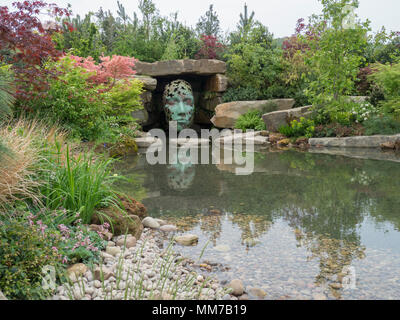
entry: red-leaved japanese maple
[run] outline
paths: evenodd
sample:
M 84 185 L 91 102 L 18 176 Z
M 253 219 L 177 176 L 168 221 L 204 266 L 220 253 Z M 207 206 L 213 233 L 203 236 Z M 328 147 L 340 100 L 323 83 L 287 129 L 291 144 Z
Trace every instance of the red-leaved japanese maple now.
M 196 59 L 217 59 L 218 55 L 223 51 L 224 47 L 224 45 L 220 43 L 216 37 L 211 35 L 202 35 L 201 37 L 202 45 L 200 49 L 195 56 Z
M 106 56 L 100 56 L 101 63 L 97 64 L 92 57 L 84 58 L 77 56 L 71 56 L 72 59 L 76 61 L 76 65 L 81 67 L 85 69 L 90 72 L 94 72 L 94 75 L 90 79 L 93 83 L 98 84 L 104 84 L 108 85 L 108 90 L 112 88 L 117 80 L 121 80 L 128 79 L 136 73 L 134 70 L 136 60 L 137 59 L 123 56 L 113 55 L 112 57 Z
M 49 70 L 42 68 L 43 62 L 47 59 L 55 60 L 63 54 L 54 48 L 54 44 L 51 38 L 52 33 L 60 31 L 58 25 L 53 23 L 51 29 L 45 28 L 39 18 L 40 15 L 47 14 L 54 18 L 64 16 L 70 16 L 70 10 L 60 8 L 54 4 L 48 4 L 43 1 L 24 1 L 13 3 L 14 11 L 12 11 L 6 6 L 0 6 L 0 62 L 11 64 L 15 75 L 16 89 L 16 97 L 23 108 L 26 102 L 32 99 L 45 95 L 47 86 L 46 79 L 49 74 Z

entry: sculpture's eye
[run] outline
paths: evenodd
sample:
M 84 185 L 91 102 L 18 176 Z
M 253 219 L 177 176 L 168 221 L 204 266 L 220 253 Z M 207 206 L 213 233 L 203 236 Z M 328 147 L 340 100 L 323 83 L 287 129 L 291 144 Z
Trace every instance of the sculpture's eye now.
M 185 104 L 190 105 L 190 106 L 193 105 L 193 101 L 190 99 L 186 99 L 184 100 Z
M 169 105 L 174 105 L 175 103 L 176 102 L 172 100 L 168 100 L 167 103 Z

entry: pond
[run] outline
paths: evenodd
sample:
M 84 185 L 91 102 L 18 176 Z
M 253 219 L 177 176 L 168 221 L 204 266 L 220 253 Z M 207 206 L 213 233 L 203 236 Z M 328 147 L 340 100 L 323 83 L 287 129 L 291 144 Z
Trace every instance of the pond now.
M 147 207 L 149 216 L 165 219 L 177 225 L 181 232 L 199 235 L 199 244 L 193 247 L 175 246 L 176 250 L 193 259 L 221 263 L 230 269 L 212 273 L 222 281 L 241 278 L 245 285 L 261 288 L 267 293 L 267 299 L 310 299 L 321 296 L 330 299 L 400 299 L 400 162 L 357 159 L 340 156 L 293 151 L 270 150 L 255 153 L 255 170 L 251 175 L 234 175 L 235 165 L 148 165 L 145 154 L 126 158 L 118 166 L 119 172 L 133 181 L 121 184 L 122 190 L 140 200 Z

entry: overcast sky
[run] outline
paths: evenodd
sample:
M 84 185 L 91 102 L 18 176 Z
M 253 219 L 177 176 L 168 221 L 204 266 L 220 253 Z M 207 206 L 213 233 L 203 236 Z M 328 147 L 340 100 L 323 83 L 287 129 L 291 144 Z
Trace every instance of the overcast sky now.
M 270 31 L 274 33 L 275 37 L 283 37 L 293 34 L 297 19 L 300 18 L 306 18 L 314 13 L 320 13 L 321 7 L 318 0 L 153 0 L 162 15 L 166 16 L 173 12 L 178 11 L 179 20 L 189 25 L 194 26 L 202 15 L 207 11 L 210 4 L 214 4 L 214 8 L 218 15 L 223 30 L 234 30 L 239 19 L 239 15 L 243 10 L 243 6 L 246 1 L 250 11 L 255 11 L 255 18 L 268 27 Z M 360 6 L 357 12 L 360 18 L 364 20 L 368 18 L 371 22 L 371 27 L 375 32 L 383 26 L 388 30 L 400 31 L 400 0 L 360 0 Z M 83 15 L 89 11 L 96 11 L 101 7 L 117 12 L 117 0 L 49 0 L 46 2 L 56 3 L 63 8 L 69 2 L 72 6 L 73 13 Z M 139 14 L 138 6 L 139 0 L 119 0 L 125 7 L 128 14 L 132 17 L 134 10 Z M 10 5 L 17 0 L 0 0 L 1 5 Z

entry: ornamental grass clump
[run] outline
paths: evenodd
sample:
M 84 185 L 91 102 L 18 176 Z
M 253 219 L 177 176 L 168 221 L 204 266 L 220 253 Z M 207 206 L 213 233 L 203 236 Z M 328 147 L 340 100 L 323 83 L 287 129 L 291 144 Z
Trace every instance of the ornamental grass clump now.
M 43 132 L 43 126 L 36 121 L 28 122 L 21 119 L 13 123 L 0 127 L 0 134 L 4 148 L 7 148 L 8 151 L 2 154 L 2 158 L 0 164 L 0 206 L 4 207 L 6 205 L 17 200 L 31 199 L 35 202 L 40 203 L 40 196 L 35 192 L 35 188 L 40 185 L 35 173 L 34 167 L 40 160 L 40 146 L 36 142 L 40 139 Z
M 118 207 L 118 201 L 117 194 L 113 188 L 113 184 L 121 176 L 113 175 L 111 165 L 115 161 L 112 159 L 107 159 L 100 157 L 95 157 L 91 154 L 82 154 L 75 156 L 71 153 L 69 147 L 63 152 L 60 145 L 56 143 L 56 149 L 54 153 L 49 156 L 46 169 L 42 173 L 42 177 L 45 183 L 41 186 L 40 191 L 44 198 L 44 205 L 50 209 L 55 209 L 64 208 L 67 210 L 78 213 L 82 222 L 86 224 L 90 223 L 93 215 L 97 209 L 112 206 Z

